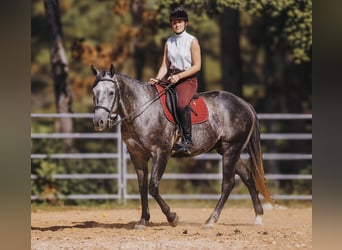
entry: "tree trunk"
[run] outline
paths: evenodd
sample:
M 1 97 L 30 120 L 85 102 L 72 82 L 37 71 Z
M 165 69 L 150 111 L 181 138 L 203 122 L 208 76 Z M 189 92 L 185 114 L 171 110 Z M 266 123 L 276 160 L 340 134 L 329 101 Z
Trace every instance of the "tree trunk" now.
M 222 83 L 223 89 L 231 92 L 239 96 L 243 95 L 242 94 L 242 74 L 240 54 L 240 47 L 239 43 L 240 39 L 240 14 L 238 10 L 231 9 L 226 7 L 220 19 L 221 38 L 221 61 Z
M 56 105 L 57 113 L 71 113 L 71 96 L 67 88 L 68 64 L 66 54 L 63 46 L 62 39 L 62 29 L 60 19 L 59 4 L 59 0 L 44 0 L 45 11 L 46 13 L 48 24 L 50 39 L 50 51 L 51 59 L 52 73 L 54 84 Z M 73 124 L 71 118 L 61 118 L 56 120 L 55 124 L 57 132 L 70 133 L 73 131 Z M 72 139 L 64 139 L 65 150 L 68 151 L 71 149 L 72 143 Z
M 139 35 L 134 37 L 134 63 L 136 75 L 137 80 L 142 80 L 143 74 L 143 67 L 145 60 L 147 51 L 146 50 L 142 44 L 141 41 L 143 39 L 143 35 Z M 133 20 L 133 25 L 135 29 L 141 30 L 142 26 L 141 28 L 142 19 L 141 17 L 144 10 L 145 1 L 140 1 L 135 0 L 131 1 L 131 9 Z

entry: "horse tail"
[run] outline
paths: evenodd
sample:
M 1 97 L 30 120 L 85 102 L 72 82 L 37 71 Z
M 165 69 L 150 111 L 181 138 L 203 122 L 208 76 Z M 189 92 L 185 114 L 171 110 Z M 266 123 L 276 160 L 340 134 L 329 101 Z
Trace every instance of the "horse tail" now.
M 276 205 L 275 201 L 272 198 L 267 185 L 267 181 L 265 177 L 264 170 L 262 155 L 261 148 L 260 136 L 259 123 L 256 113 L 253 107 L 251 107 L 253 112 L 254 124 L 251 135 L 249 141 L 247 145 L 247 149 L 252 164 L 251 169 L 252 174 L 255 184 L 256 188 L 264 197 L 268 202 L 274 206 Z

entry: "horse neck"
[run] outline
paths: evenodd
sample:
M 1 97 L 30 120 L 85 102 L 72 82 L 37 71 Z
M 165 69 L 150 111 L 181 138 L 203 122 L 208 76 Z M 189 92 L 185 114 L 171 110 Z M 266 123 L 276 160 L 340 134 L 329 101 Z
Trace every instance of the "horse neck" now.
M 133 112 L 134 112 L 140 109 L 140 107 L 146 103 L 154 97 L 156 93 L 150 85 L 134 79 L 130 78 L 127 76 L 119 74 L 116 74 L 117 80 L 118 80 L 120 100 L 119 114 L 122 116 L 126 116 Z

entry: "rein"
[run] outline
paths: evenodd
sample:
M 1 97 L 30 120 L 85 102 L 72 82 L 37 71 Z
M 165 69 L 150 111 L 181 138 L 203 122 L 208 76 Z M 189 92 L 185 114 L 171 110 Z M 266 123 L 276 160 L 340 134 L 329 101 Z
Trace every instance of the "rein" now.
M 112 106 L 110 110 L 106 107 L 100 105 L 96 105 L 93 110 L 99 109 L 103 109 L 109 113 L 108 120 L 108 127 L 111 128 L 119 124 L 123 121 L 129 118 L 134 119 L 139 116 L 151 105 L 157 100 L 171 88 L 172 84 L 171 85 L 168 81 L 162 80 L 161 80 L 156 84 L 161 85 L 163 82 L 162 86 L 165 88 L 161 92 L 156 94 L 152 99 L 143 104 L 143 105 L 139 108 L 143 110 L 138 110 L 137 112 L 133 112 L 120 119 L 121 120 L 117 120 L 118 115 L 117 113 L 112 119 L 112 117 L 111 113 L 115 102 L 115 99 Z M 102 79 L 98 81 L 108 81 L 106 80 L 113 82 L 114 84 L 118 84 L 116 82 L 110 79 Z M 118 121 L 114 122 L 116 120 Z

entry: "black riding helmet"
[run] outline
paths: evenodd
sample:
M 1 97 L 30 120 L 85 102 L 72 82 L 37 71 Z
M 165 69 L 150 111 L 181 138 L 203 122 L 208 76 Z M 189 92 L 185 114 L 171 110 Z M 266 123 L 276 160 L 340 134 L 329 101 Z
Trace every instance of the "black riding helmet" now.
M 188 16 L 185 10 L 179 7 L 178 7 L 172 11 L 171 12 L 169 16 L 169 20 L 172 21 L 174 19 L 182 19 L 186 21 L 186 22 L 190 22 L 188 20 Z

